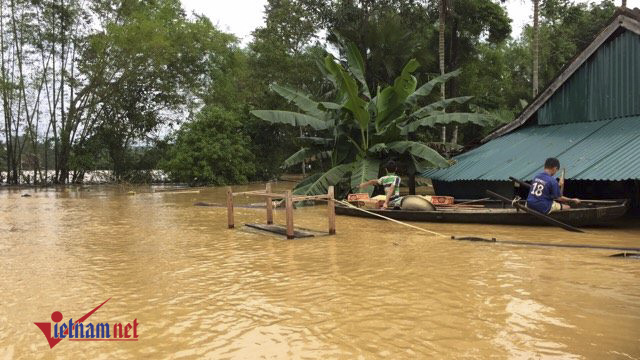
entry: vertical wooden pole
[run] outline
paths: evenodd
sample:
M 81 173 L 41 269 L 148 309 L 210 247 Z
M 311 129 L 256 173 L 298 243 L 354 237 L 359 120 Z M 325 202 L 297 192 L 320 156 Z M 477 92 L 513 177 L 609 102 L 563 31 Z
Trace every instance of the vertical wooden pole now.
M 233 230 L 234 226 L 234 217 L 233 210 L 234 212 L 233 205 L 233 195 L 231 187 L 227 187 L 227 203 L 228 223 L 228 228 Z
M 273 224 L 273 202 L 271 197 L 267 197 L 266 200 L 267 220 L 267 224 Z M 271 193 L 271 184 L 269 181 L 266 185 L 266 193 Z
M 329 234 L 333 236 L 336 232 L 335 221 L 335 213 L 334 190 L 334 186 L 329 186 L 328 191 L 328 216 Z
M 287 239 L 293 239 L 294 237 L 293 213 L 293 206 L 292 195 L 291 190 L 287 190 L 286 195 L 286 214 L 287 232 L 286 230 L 287 235 Z

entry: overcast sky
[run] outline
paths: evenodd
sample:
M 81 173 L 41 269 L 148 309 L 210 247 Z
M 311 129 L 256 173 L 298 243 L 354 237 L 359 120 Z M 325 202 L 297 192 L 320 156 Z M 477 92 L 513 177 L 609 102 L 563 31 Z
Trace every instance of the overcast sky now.
M 233 33 L 241 39 L 243 43 L 249 42 L 251 38 L 251 33 L 255 28 L 264 24 L 263 14 L 265 5 L 268 0 L 181 0 L 187 12 L 194 12 L 208 16 L 214 24 L 218 25 L 220 29 Z M 517 37 L 520 33 L 523 25 L 531 21 L 532 9 L 532 5 L 531 0 L 507 0 L 506 6 L 510 17 L 512 19 L 513 37 Z M 627 0 L 627 6 L 631 8 L 640 7 L 640 0 Z M 617 5 L 621 4 L 621 0 L 614 0 Z M 593 1 L 577 0 L 580 2 L 595 2 Z

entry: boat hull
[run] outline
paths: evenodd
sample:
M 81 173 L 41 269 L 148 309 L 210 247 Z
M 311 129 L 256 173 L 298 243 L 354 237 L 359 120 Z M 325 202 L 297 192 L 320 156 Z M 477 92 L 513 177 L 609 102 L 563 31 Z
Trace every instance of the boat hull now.
M 457 209 L 453 208 L 431 211 L 417 211 L 366 209 L 367 211 L 401 221 L 460 223 L 498 224 L 513 225 L 549 225 L 543 221 L 527 213 L 510 206 L 506 208 Z M 621 217 L 626 213 L 628 207 L 626 201 L 617 202 L 613 201 L 610 204 L 566 210 L 549 214 L 549 216 L 564 223 L 576 226 L 606 225 Z M 357 208 L 342 206 L 336 206 L 336 214 L 341 215 L 382 219 L 372 214 L 366 213 Z

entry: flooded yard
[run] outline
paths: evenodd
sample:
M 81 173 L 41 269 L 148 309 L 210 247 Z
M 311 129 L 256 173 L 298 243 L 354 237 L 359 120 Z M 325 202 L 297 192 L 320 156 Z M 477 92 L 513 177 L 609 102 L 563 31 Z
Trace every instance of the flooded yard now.
M 346 358 L 511 358 L 640 359 L 640 260 L 607 257 L 614 251 L 531 247 L 464 242 L 429 235 L 382 220 L 337 217 L 337 235 L 291 240 L 239 228 L 245 222 L 265 222 L 265 209 L 235 208 L 236 230 L 228 230 L 225 207 L 195 207 L 194 202 L 225 203 L 225 188 L 204 188 L 197 192 L 156 192 L 150 187 L 93 186 L 35 190 L 0 190 L 0 358 L 14 359 L 89 357 L 94 358 Z M 513 240 L 640 247 L 640 225 L 629 223 L 619 228 L 591 228 L 583 235 L 549 227 L 531 227 L 411 223 L 446 235 L 471 235 Z M 106 300 L 111 299 L 86 321 L 96 323 L 129 323 L 137 319 L 138 341 L 117 342 L 63 341 L 52 349 L 34 322 L 49 322 L 55 310 L 74 321 Z M 327 225 L 325 205 L 295 209 L 295 226 L 325 231 Z M 284 223 L 284 209 L 275 211 L 276 223 Z M 260 198 L 237 198 L 239 203 L 260 202 Z M 238 191 L 256 189 L 262 186 L 233 187 Z

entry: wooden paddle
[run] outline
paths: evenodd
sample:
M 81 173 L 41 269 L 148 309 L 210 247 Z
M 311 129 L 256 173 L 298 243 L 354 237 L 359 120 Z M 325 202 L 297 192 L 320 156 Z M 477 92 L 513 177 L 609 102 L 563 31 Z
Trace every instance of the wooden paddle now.
M 490 196 L 508 203 L 512 203 L 513 206 L 518 209 L 526 212 L 552 225 L 557 226 L 569 231 L 583 233 L 584 231 L 555 219 L 549 216 L 519 204 L 503 196 L 489 190 L 486 190 L 486 193 Z

